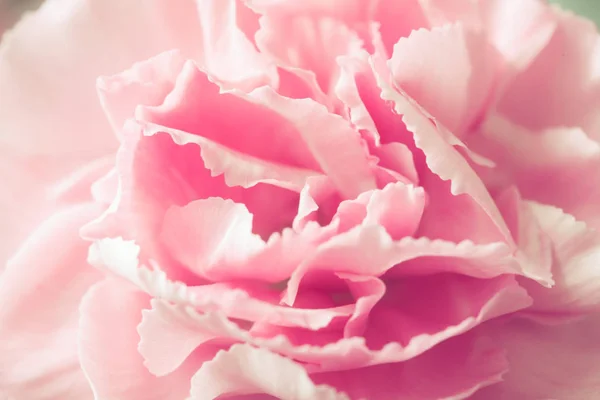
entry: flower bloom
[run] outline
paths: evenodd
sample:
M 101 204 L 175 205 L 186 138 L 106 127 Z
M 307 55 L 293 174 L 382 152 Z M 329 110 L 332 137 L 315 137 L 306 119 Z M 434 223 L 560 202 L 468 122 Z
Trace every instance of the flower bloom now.
M 0 173 L 2 178 L 0 308 L 0 398 L 41 400 L 254 399 L 593 399 L 600 391 L 600 234 L 600 65 L 600 40 L 594 24 L 538 0 L 182 0 L 176 4 L 158 0 L 48 0 L 6 36 L 0 51 Z

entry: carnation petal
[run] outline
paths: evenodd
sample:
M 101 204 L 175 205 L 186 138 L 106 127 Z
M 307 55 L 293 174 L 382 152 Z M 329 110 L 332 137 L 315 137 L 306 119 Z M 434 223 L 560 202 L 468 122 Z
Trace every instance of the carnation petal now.
M 358 51 L 361 47 L 362 43 L 358 36 L 343 23 L 334 19 L 290 13 L 286 15 L 281 15 L 275 18 L 267 14 L 260 18 L 260 28 L 256 34 L 256 42 L 259 49 L 283 66 L 295 67 L 314 72 L 321 89 L 326 93 L 330 93 L 333 87 L 337 69 L 336 57 L 351 54 Z
M 0 150 L 0 219 L 2 223 L 0 230 L 0 272 L 4 269 L 7 261 L 38 225 L 51 216 L 57 208 L 80 202 L 89 202 L 89 184 L 107 170 L 107 159 L 103 158 L 96 160 L 90 159 L 85 155 L 68 156 L 57 159 L 53 156 L 21 156 L 13 153 Z
M 172 256 L 200 276 L 213 281 L 225 280 L 232 269 L 244 268 L 246 260 L 263 250 L 266 244 L 260 237 L 252 232 L 252 215 L 243 204 L 237 204 L 230 200 L 224 200 L 220 198 L 210 198 L 194 201 L 183 207 L 171 207 L 165 214 L 161 236 L 162 241 L 170 251 Z
M 410 400 L 419 400 L 448 399 L 457 400 L 467 398 L 479 389 L 498 382 L 509 367 L 502 348 L 485 336 L 474 333 L 467 333 L 451 339 L 434 347 L 425 353 L 413 359 L 398 363 L 392 363 L 344 371 L 311 374 L 313 381 L 330 385 L 356 399 L 385 400 L 392 398 L 400 398 Z
M 470 127 L 483 111 L 495 80 L 498 62 L 496 55 L 486 41 L 483 33 L 470 32 L 460 23 L 430 30 L 420 30 L 412 32 L 408 38 L 403 38 L 396 43 L 392 57 L 388 62 L 392 75 L 394 84 L 416 101 L 447 128 L 459 137 Z
M 246 189 L 263 183 L 299 192 L 310 177 L 322 175 L 313 170 L 284 165 L 277 162 L 273 162 L 239 152 L 203 137 L 174 129 L 166 128 L 160 125 L 145 123 L 140 123 L 144 130 L 144 135 L 151 136 L 162 133 L 168 134 L 176 144 L 181 146 L 192 144 L 200 146 L 200 158 L 213 177 L 222 175 L 226 185 L 230 187 L 240 186 Z
M 58 398 L 75 400 L 92 396 L 89 387 L 79 365 L 76 344 L 78 309 L 79 302 L 89 287 L 103 277 L 99 272 L 85 263 L 88 244 L 79 238 L 78 231 L 81 224 L 101 213 L 100 207 L 89 203 L 70 207 L 56 214 L 42 224 L 25 242 L 21 248 L 10 261 L 0 277 L 0 369 L 0 394 L 9 398 L 32 398 L 47 400 Z
M 300 283 L 305 275 L 313 270 L 352 273 L 362 275 L 380 276 L 386 273 L 405 275 L 427 275 L 442 272 L 454 272 L 481 278 L 490 278 L 505 274 L 528 274 L 521 260 L 515 257 L 511 249 L 503 243 L 493 243 L 485 245 L 477 245 L 470 241 L 465 241 L 458 244 L 446 241 L 407 237 L 397 241 L 393 241 L 383 226 L 376 225 L 367 225 L 355 227 L 330 239 L 305 258 L 301 264 L 294 270 L 288 283 L 284 303 L 293 304 Z
M 523 266 L 523 271 L 524 275 L 539 282 L 546 287 L 550 287 L 554 285 L 552 266 L 552 260 L 553 254 L 551 246 L 551 240 L 541 227 L 529 204 L 522 199 L 517 189 L 512 187 L 499 194 L 496 198 L 496 203 L 503 216 L 507 222 L 519 247 L 516 254 Z
M 44 3 L 38 10 L 24 17 L 11 32 L 3 38 L 0 59 L 0 92 L 12 94 L 0 98 L 0 145 L 15 154 L 50 154 L 56 156 L 70 154 L 97 156 L 116 149 L 117 143 L 99 105 L 94 85 L 98 76 L 116 73 L 136 62 L 173 48 L 179 48 L 191 58 L 196 55 L 191 38 L 197 37 L 198 23 L 194 13 L 194 2 L 186 1 L 179 7 L 173 8 L 161 2 L 132 1 L 125 3 L 118 1 L 95 1 L 53 0 Z
M 496 163 L 494 170 L 478 170 L 479 174 L 491 190 L 502 190 L 514 184 L 526 199 L 558 207 L 595 228 L 600 228 L 600 175 L 595 173 L 600 167 L 600 143 L 592 140 L 588 134 L 580 128 L 570 128 L 558 127 L 536 132 L 515 124 L 500 116 L 496 115 L 489 117 L 478 134 L 469 139 L 469 145 Z
M 596 313 L 580 321 L 550 326 L 523 319 L 514 319 L 491 324 L 486 327 L 486 331 L 497 343 L 505 348 L 508 362 L 510 367 L 502 382 L 484 389 L 473 397 L 474 400 L 498 400 L 524 398 L 579 399 L 593 399 L 600 391 L 600 381 L 597 361 L 600 356 L 600 349 L 597 338 L 600 333 L 600 318 Z
M 257 50 L 252 39 L 247 37 L 243 28 L 254 22 L 258 25 L 258 16 L 253 16 L 250 10 L 239 10 L 247 8 L 243 1 L 235 0 L 197 0 L 198 13 L 202 27 L 202 55 L 200 63 L 210 74 L 230 87 L 247 90 L 264 85 L 276 86 L 278 78 L 274 62 Z M 248 21 L 238 18 L 241 14 L 257 21 Z
M 405 277 L 388 282 L 386 296 L 369 313 L 369 325 L 364 335 L 368 346 L 373 349 L 380 349 L 389 343 L 401 343 L 407 350 L 420 347 L 427 348 L 443 340 L 465 332 L 493 318 L 518 311 L 531 305 L 531 299 L 525 290 L 519 286 L 513 276 L 504 276 L 483 280 L 456 274 L 449 273 L 422 277 Z
M 179 51 L 170 51 L 137 63 L 127 70 L 116 75 L 98 78 L 97 85 L 101 103 L 115 133 L 119 133 L 127 119 L 132 118 L 136 109 L 139 105 L 155 106 L 162 104 L 165 98 L 173 89 L 176 80 L 183 67 L 185 59 Z
M 139 118 L 148 122 L 198 135 L 234 150 L 268 161 L 277 162 L 285 165 L 317 171 L 322 170 L 332 178 L 341 192 L 351 197 L 374 187 L 374 182 L 366 153 L 359 136 L 344 119 L 328 112 L 324 106 L 311 99 L 292 99 L 281 96 L 269 87 L 261 87 L 248 94 L 233 92 L 220 93 L 217 85 L 209 82 L 206 76 L 192 64 L 188 63 L 174 90 L 161 107 L 139 109 Z M 226 108 L 237 114 L 237 119 L 225 118 L 219 111 Z M 279 132 L 275 139 L 272 134 L 275 129 Z M 327 131 L 328 135 L 321 135 L 321 131 Z M 332 154 L 333 147 L 337 151 Z M 267 141 L 270 145 L 264 146 Z
M 97 398 L 155 399 L 182 399 L 189 395 L 190 388 L 189 381 L 195 368 L 191 366 L 196 360 L 166 377 L 158 378 L 150 374 L 144 366 L 142 357 L 137 350 L 139 338 L 136 328 L 142 317 L 142 310 L 149 307 L 149 297 L 128 284 L 110 278 L 93 286 L 81 302 L 78 341 L 80 362 Z
M 224 395 L 265 394 L 284 400 L 349 400 L 348 396 L 338 392 L 330 386 L 314 384 L 304 369 L 297 363 L 264 349 L 259 349 L 246 344 L 232 346 L 229 350 L 218 353 L 214 359 L 204 364 L 192 378 L 192 400 L 208 400 L 220 397 Z
M 377 77 L 378 83 L 382 89 L 381 98 L 393 102 L 395 112 L 401 115 L 408 130 L 413 133 L 416 147 L 423 151 L 428 169 L 436 176 L 449 184 L 450 193 L 466 206 L 472 209 L 474 213 L 478 213 L 476 222 L 481 222 L 488 225 L 479 229 L 480 240 L 490 241 L 503 240 L 514 248 L 515 243 L 499 211 L 489 193 L 479 177 L 463 157 L 444 137 L 444 130 L 440 128 L 408 97 L 391 88 L 379 71 Z M 441 193 L 432 196 L 432 200 L 441 201 Z M 435 225 L 429 225 L 432 229 L 440 231 Z M 461 195 L 467 196 L 467 199 L 460 199 Z M 450 208 L 459 209 L 462 207 L 456 206 Z M 439 204 L 443 208 L 443 204 Z
M 219 86 L 211 81 L 194 63 L 188 61 L 177 81 L 175 88 L 162 105 L 155 107 L 145 107 L 138 110 L 137 115 L 140 120 L 201 136 L 234 150 L 259 158 L 292 166 L 318 170 L 318 166 L 291 120 L 287 120 L 270 107 L 269 103 L 253 102 L 251 98 L 240 92 L 221 92 Z M 237 118 L 231 118 L 222 113 L 226 109 L 235 114 Z M 275 142 L 272 133 L 279 130 L 280 134 Z
M 554 286 L 550 288 L 544 288 L 532 282 L 522 282 L 534 300 L 534 305 L 529 309 L 535 315 L 546 316 L 551 319 L 555 317 L 575 317 L 600 310 L 600 297 L 597 286 L 600 279 L 600 234 L 572 216 L 554 207 L 532 203 L 529 206 L 541 229 L 548 237 L 551 243 L 553 252 L 552 274 L 555 282 Z
M 434 332 L 422 332 L 402 342 L 390 342 L 378 348 L 370 348 L 363 337 L 349 337 L 327 342 L 323 345 L 311 343 L 293 343 L 287 335 L 278 335 L 270 337 L 257 336 L 229 319 L 219 311 L 201 313 L 188 306 L 170 304 L 165 301 L 155 301 L 155 308 L 147 314 L 148 321 L 143 329 L 147 360 L 152 365 L 159 367 L 160 361 L 168 357 L 170 368 L 174 368 L 186 359 L 195 347 L 204 345 L 218 338 L 223 343 L 229 344 L 243 342 L 265 348 L 299 361 L 306 363 L 310 371 L 315 372 L 335 371 L 409 360 L 425 353 L 435 346 L 451 338 L 465 333 L 488 319 L 518 310 L 532 303 L 524 290 L 518 286 L 512 277 L 502 277 L 492 281 L 487 289 L 499 288 L 499 291 L 490 290 L 480 307 L 474 307 L 474 314 L 468 317 L 463 315 L 441 324 L 443 328 Z M 173 334 L 185 339 L 171 345 L 179 347 L 165 354 L 159 345 L 161 337 L 168 337 Z M 369 310 L 359 310 L 356 316 L 359 320 L 353 329 L 360 329 L 361 314 Z M 361 277 L 355 277 L 354 281 L 359 282 Z
M 511 78 L 515 72 L 521 71 L 529 65 L 538 55 L 543 48 L 547 45 L 553 34 L 557 24 L 556 18 L 554 18 L 552 9 L 543 2 L 538 0 L 491 0 L 478 3 L 482 27 L 486 30 L 488 39 L 502 55 L 509 68 L 515 71 L 508 69 L 504 71 Z
M 598 131 L 600 120 L 596 112 L 600 98 L 599 72 L 597 60 L 600 54 L 600 42 L 596 25 L 591 21 L 556 7 L 548 10 L 556 26 L 549 40 L 525 71 L 519 74 L 508 84 L 499 101 L 497 108 L 500 115 L 519 125 L 534 131 L 555 127 L 580 127 L 591 134 Z
M 187 143 L 179 136 L 153 130 L 145 131 L 142 124 L 129 120 L 123 131 L 124 140 L 117 157 L 117 171 L 120 182 L 120 188 L 117 196 L 110 207 L 103 216 L 84 228 L 85 236 L 95 239 L 106 237 L 123 237 L 127 239 L 134 239 L 141 245 L 154 250 L 160 250 L 160 245 L 157 241 L 165 211 L 172 206 L 183 206 L 194 200 L 211 197 L 219 197 L 228 198 L 247 206 L 254 216 L 253 230 L 267 237 L 273 232 L 279 231 L 292 222 L 297 209 L 298 194 L 292 191 L 268 184 L 259 183 L 247 189 L 240 187 L 229 187 L 222 176 L 212 176 L 211 171 L 205 167 L 197 143 Z M 213 150 L 226 151 L 221 147 L 212 146 Z M 278 209 L 277 218 L 273 218 L 274 207 Z M 154 258 L 160 260 L 158 254 L 152 254 Z M 193 135 L 188 135 L 182 138 L 188 138 Z M 228 157 L 235 157 L 229 153 Z

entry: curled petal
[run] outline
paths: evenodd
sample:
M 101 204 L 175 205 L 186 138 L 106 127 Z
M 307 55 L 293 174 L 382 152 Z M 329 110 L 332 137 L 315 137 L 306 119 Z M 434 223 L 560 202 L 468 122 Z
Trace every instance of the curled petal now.
M 483 34 L 470 32 L 461 23 L 434 29 L 430 31 L 422 30 L 413 32 L 408 38 L 402 39 L 394 46 L 394 51 L 389 63 L 395 85 L 403 90 L 453 133 L 462 135 L 482 113 L 495 80 L 496 70 L 499 63 L 493 50 L 486 41 Z M 452 60 L 452 64 L 448 66 L 448 60 Z
M 485 218 L 489 219 L 487 232 L 479 232 L 488 236 L 487 241 L 493 238 L 505 240 L 511 247 L 515 246 L 514 241 L 500 213 L 483 183 L 469 164 L 452 145 L 444 139 L 444 132 L 439 130 L 437 126 L 411 99 L 391 88 L 380 70 L 377 76 L 379 84 L 382 88 L 382 98 L 393 102 L 395 112 L 400 115 L 408 130 L 413 133 L 415 146 L 423 151 L 428 169 L 440 179 L 449 183 L 450 187 L 450 193 L 455 196 L 466 195 L 470 200 L 463 200 L 480 209 L 479 213 L 484 215 L 476 218 Z
M 228 86 L 244 90 L 249 90 L 264 85 L 277 86 L 278 77 L 275 65 L 271 60 L 256 49 L 252 39 L 247 37 L 243 29 L 247 27 L 252 22 L 247 20 L 253 18 L 251 11 L 246 9 L 244 2 L 237 0 L 198 0 L 197 3 L 199 19 L 202 26 L 202 46 L 201 65 L 213 76 Z M 247 15 L 248 19 L 239 19 L 240 15 Z
M 158 378 L 150 374 L 144 366 L 142 357 L 137 350 L 138 336 L 136 327 L 141 319 L 143 309 L 149 307 L 149 297 L 126 283 L 117 281 L 110 278 L 93 286 L 81 302 L 78 339 L 79 355 L 81 364 L 97 398 L 125 398 L 134 400 L 143 399 L 182 399 L 189 395 L 190 387 L 189 382 L 194 370 L 198 368 L 201 359 L 195 359 L 167 377 Z
M 213 281 L 226 280 L 229 274 L 235 274 L 233 270 L 245 267 L 245 261 L 264 249 L 266 243 L 257 235 L 252 233 L 252 216 L 244 205 L 219 198 L 210 198 L 192 202 L 183 207 L 170 208 L 165 215 L 161 236 L 162 240 L 175 258 L 199 275 Z
M 192 379 L 192 400 L 210 400 L 224 395 L 265 394 L 284 400 L 349 400 L 349 397 L 326 385 L 317 385 L 313 383 L 304 368 L 291 360 L 263 349 L 258 349 L 248 345 L 234 345 L 227 351 L 218 353 L 213 360 L 204 364 Z
M 175 82 L 185 63 L 185 57 L 178 51 L 170 51 L 141 62 L 135 64 L 127 70 L 117 75 L 97 78 L 97 86 L 101 103 L 114 131 L 118 133 L 127 119 L 132 117 L 137 107 L 141 105 L 154 106 L 162 104 L 165 98 L 173 89 Z
M 600 268 L 598 262 L 600 258 L 600 236 L 596 230 L 591 229 L 582 222 L 554 207 L 531 203 L 529 207 L 541 229 L 549 238 L 553 251 L 552 274 L 556 284 L 551 288 L 540 287 L 531 282 L 523 282 L 524 286 L 534 299 L 534 303 L 530 311 L 536 314 L 546 315 L 551 319 L 555 317 L 575 317 L 600 310 L 600 298 L 597 287 L 600 277 Z

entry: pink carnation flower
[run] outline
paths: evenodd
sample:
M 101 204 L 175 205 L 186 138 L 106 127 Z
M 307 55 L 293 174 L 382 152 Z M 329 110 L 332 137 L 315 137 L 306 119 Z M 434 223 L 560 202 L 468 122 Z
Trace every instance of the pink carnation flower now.
M 184 0 L 176 3 L 157 0 L 47 0 L 39 10 L 25 17 L 3 40 L 0 56 L 1 243 L 0 308 L 0 399 L 28 400 L 335 399 L 557 399 L 592 400 L 600 393 L 600 122 L 600 39 L 593 24 L 538 0 Z

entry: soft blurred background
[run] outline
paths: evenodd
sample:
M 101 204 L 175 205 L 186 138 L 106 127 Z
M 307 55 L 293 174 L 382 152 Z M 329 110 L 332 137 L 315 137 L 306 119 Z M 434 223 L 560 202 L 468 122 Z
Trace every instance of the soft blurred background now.
M 0 0 L 0 34 L 11 27 L 19 18 L 22 13 L 27 10 L 33 9 L 41 3 L 41 0 Z M 550 2 L 559 4 L 565 8 L 587 17 L 593 20 L 600 26 L 600 0 L 549 0 Z

